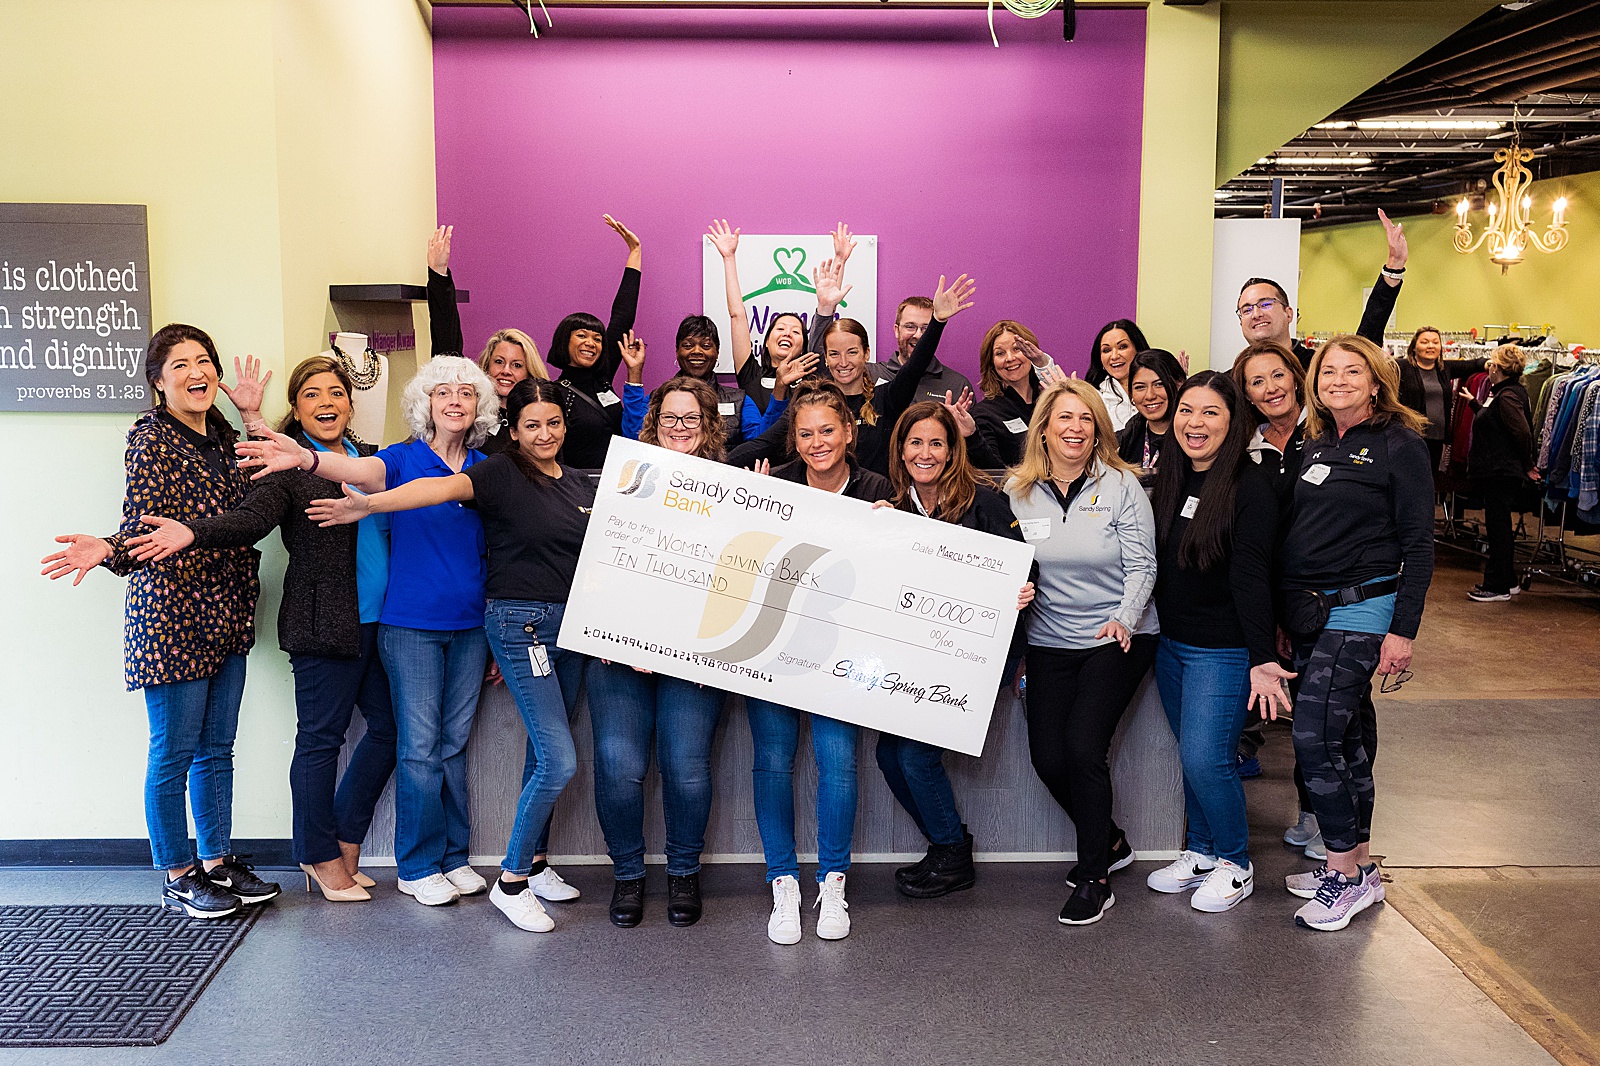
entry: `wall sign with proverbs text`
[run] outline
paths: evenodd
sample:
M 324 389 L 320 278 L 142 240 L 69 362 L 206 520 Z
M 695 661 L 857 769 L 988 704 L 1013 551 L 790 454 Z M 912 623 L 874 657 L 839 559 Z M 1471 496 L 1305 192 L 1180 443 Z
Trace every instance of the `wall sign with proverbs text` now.
M 85 204 L 0 204 L 0 411 L 115 412 L 146 410 L 153 400 L 144 376 L 145 349 L 151 333 L 147 212 L 145 205 Z

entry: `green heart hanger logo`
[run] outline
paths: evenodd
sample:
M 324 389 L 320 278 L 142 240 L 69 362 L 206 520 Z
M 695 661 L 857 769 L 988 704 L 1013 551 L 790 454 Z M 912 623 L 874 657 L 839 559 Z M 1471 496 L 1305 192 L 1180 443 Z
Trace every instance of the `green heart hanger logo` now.
M 779 248 L 773 251 L 773 260 L 778 272 L 766 283 L 755 290 L 742 296 L 743 300 L 747 302 L 761 296 L 780 290 L 796 290 L 815 294 L 815 289 L 802 273 L 807 257 L 805 250 L 799 247 Z M 845 302 L 840 302 L 840 308 L 848 306 Z
M 806 253 L 801 247 L 779 248 L 774 251 L 773 256 L 774 263 L 778 268 L 780 275 L 785 274 L 804 280 L 802 272 L 806 259 Z M 788 264 L 788 260 L 797 260 L 791 268 Z

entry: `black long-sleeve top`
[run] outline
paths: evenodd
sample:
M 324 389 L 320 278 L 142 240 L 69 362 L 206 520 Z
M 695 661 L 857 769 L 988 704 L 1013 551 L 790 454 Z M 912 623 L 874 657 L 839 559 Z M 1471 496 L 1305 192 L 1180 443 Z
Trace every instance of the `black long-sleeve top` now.
M 886 385 L 875 389 L 873 400 L 876 424 L 866 424 L 860 420 L 865 395 L 846 396 L 847 401 L 857 419 L 855 453 L 857 463 L 885 478 L 889 467 L 889 447 L 894 425 L 899 416 L 917 400 L 921 379 L 936 352 L 946 323 L 933 318 L 900 372 Z M 729 464 L 744 467 L 762 459 L 775 460 L 788 454 L 789 425 L 793 415 L 787 411 L 763 435 L 730 451 Z M 820 370 L 814 375 L 826 379 L 826 371 Z M 814 331 L 814 336 L 820 336 L 822 331 Z
M 1411 640 L 1417 633 L 1433 568 L 1434 491 L 1429 450 L 1420 435 L 1394 421 L 1375 426 L 1370 420 L 1347 429 L 1342 438 L 1331 424 L 1321 436 L 1305 442 L 1300 475 L 1295 487 L 1293 519 L 1283 549 L 1282 584 L 1289 589 L 1335 590 L 1353 587 L 1400 573 L 1391 632 Z
M 464 355 L 464 341 L 453 276 L 449 271 L 442 275 L 428 268 L 426 291 L 430 322 L 431 355 Z
M 1433 367 L 1425 370 L 1407 358 L 1399 359 L 1399 401 L 1406 406 L 1427 418 L 1426 402 L 1425 375 L 1434 375 L 1443 396 L 1444 414 L 1440 437 L 1444 439 L 1453 431 L 1457 381 L 1484 371 L 1488 361 L 1482 358 L 1466 359 L 1446 359 L 1441 357 Z
M 1381 273 L 1371 290 L 1356 334 L 1370 340 L 1381 348 L 1384 344 L 1384 331 L 1396 304 L 1402 283 L 1391 284 Z M 1316 348 L 1296 339 L 1291 346 L 1294 353 L 1308 370 Z
M 969 441 L 969 457 L 974 464 L 990 469 L 1014 466 L 1021 462 L 1025 447 L 1028 426 L 1032 417 L 1036 401 L 1042 390 L 1036 372 L 1030 371 L 1033 400 L 1024 400 L 1012 386 L 1004 386 L 999 394 L 975 403 L 971 413 L 978 429 Z
M 846 497 L 871 503 L 883 500 L 893 500 L 895 493 L 887 478 L 860 467 L 853 459 L 849 463 L 850 473 L 846 486 L 842 493 Z M 771 469 L 771 475 L 794 483 L 807 484 L 807 469 L 803 460 L 797 459 L 785 464 Z
M 612 436 L 622 433 L 622 404 L 614 389 L 616 373 L 622 362 L 620 341 L 635 323 L 641 275 L 640 270 L 630 267 L 624 269 L 604 336 L 600 355 L 591 367 L 572 366 L 567 351 L 550 351 L 545 358 L 547 363 L 562 370 L 558 384 L 574 393 L 567 415 L 567 430 L 561 461 L 578 469 L 597 469 L 603 466 Z
M 1481 405 L 1475 400 L 1469 402 L 1474 409 L 1472 435 L 1467 466 L 1468 477 L 1473 479 L 1492 478 L 1522 479 L 1533 467 L 1530 405 L 1527 393 L 1518 380 L 1507 380 L 1490 386 L 1489 398 Z
M 306 508 L 315 500 L 339 497 L 340 483 L 301 470 L 273 472 L 260 480 L 234 508 L 216 516 L 185 520 L 195 537 L 194 549 L 201 550 L 251 546 L 279 527 L 289 556 L 278 617 L 279 646 L 288 654 L 351 659 L 361 654 L 361 626 L 357 571 L 358 524 L 322 528 L 306 516 Z M 356 446 L 360 456 L 372 456 L 377 449 L 365 444 Z M 293 435 L 308 447 L 305 436 L 297 428 Z
M 1227 557 L 1205 571 L 1179 564 L 1179 549 L 1191 519 L 1183 517 L 1181 507 L 1164 533 L 1158 549 L 1158 577 L 1154 595 L 1163 636 L 1180 643 L 1203 648 L 1248 648 L 1251 666 L 1276 661 L 1272 581 L 1273 556 L 1278 537 L 1279 503 L 1267 476 L 1251 461 L 1242 464 L 1237 483 L 1231 540 Z M 1199 499 L 1209 472 L 1190 471 L 1184 481 L 1183 498 Z

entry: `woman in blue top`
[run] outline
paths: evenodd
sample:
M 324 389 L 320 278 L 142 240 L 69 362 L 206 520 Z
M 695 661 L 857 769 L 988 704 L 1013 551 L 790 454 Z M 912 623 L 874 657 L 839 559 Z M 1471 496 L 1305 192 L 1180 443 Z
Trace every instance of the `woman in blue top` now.
M 297 731 L 290 771 L 295 859 L 330 901 L 367 901 L 372 881 L 358 872 L 359 855 L 378 801 L 395 767 L 395 727 L 389 680 L 377 652 L 377 631 L 389 574 L 387 516 L 375 516 L 350 529 L 321 530 L 305 517 L 304 507 L 338 488 L 322 477 L 296 470 L 279 472 L 261 480 L 235 509 L 219 515 L 185 520 L 146 516 L 154 531 L 128 541 L 132 557 L 149 564 L 191 547 L 201 550 L 250 546 L 280 527 L 290 557 L 279 614 L 279 646 L 288 653 L 295 679 Z M 337 449 L 351 457 L 371 456 L 376 449 L 348 438 L 354 389 L 346 371 L 335 357 L 313 356 L 294 367 L 287 386 L 291 409 L 276 428 L 322 454 Z M 354 709 L 359 703 L 366 728 L 339 780 L 338 759 Z
M 477 512 L 455 501 L 395 515 L 391 520 L 390 575 L 378 631 L 379 652 L 390 679 L 397 724 L 396 855 L 399 890 L 432 907 L 487 889 L 487 884 L 468 864 L 470 831 L 465 753 L 488 656 L 483 626 L 486 571 L 484 531 Z M 423 366 L 402 393 L 402 411 L 415 437 L 365 458 L 308 449 L 282 433 L 239 445 L 239 453 L 266 471 L 301 469 L 373 494 L 417 479 L 459 473 L 485 459 L 477 447 L 498 428 L 498 400 L 491 382 L 475 363 L 460 357 L 440 355 Z

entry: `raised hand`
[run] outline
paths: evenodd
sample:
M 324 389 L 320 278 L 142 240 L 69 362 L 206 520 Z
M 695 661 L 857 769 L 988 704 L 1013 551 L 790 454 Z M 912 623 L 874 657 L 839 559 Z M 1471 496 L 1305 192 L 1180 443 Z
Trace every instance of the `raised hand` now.
M 813 371 L 818 364 L 819 356 L 813 352 L 803 352 L 792 356 L 775 369 L 777 384 L 785 389 L 797 382 Z
M 440 226 L 434 232 L 428 241 L 427 260 L 429 269 L 440 276 L 448 273 L 453 231 L 453 226 Z
M 125 545 L 133 559 L 142 562 L 158 562 L 191 546 L 195 539 L 193 531 L 182 522 L 159 516 L 141 515 L 139 521 L 152 528 L 150 532 L 129 539 Z
M 844 265 L 852 253 L 857 243 L 846 224 L 840 221 L 831 234 L 833 246 L 833 258 L 838 262 L 841 273 Z
M 940 276 L 933 299 L 933 317 L 941 321 L 946 321 L 961 311 L 972 306 L 971 298 L 976 294 L 976 283 L 963 273 L 947 289 L 945 276 Z
M 612 229 L 625 240 L 631 253 L 640 249 L 642 244 L 640 238 L 626 226 L 607 213 L 602 217 L 606 225 Z
M 370 499 L 352 488 L 348 483 L 342 483 L 343 496 L 339 499 L 315 499 L 306 509 L 307 517 L 322 527 L 353 524 L 370 513 Z
M 725 259 L 733 258 L 737 249 L 740 233 L 739 229 L 730 227 L 727 219 L 717 220 L 713 219 L 708 229 L 709 237 L 721 256 Z
M 111 546 L 100 538 L 81 534 L 54 537 L 56 543 L 64 544 L 69 547 L 43 558 L 41 574 L 55 581 L 70 574 L 76 574 L 72 583 L 75 588 L 90 571 L 97 567 L 112 555 Z
M 619 343 L 622 358 L 624 363 L 630 371 L 641 370 L 646 360 L 647 347 L 646 342 L 639 338 L 630 330 L 624 336 Z
M 977 431 L 975 421 L 970 412 L 973 402 L 973 395 L 970 387 L 964 387 L 959 398 L 953 398 L 951 391 L 947 390 L 943 404 L 955 420 L 962 436 L 967 437 L 971 436 Z
M 1384 228 L 1388 249 L 1387 268 L 1395 270 L 1403 269 L 1408 259 L 1408 246 L 1402 224 L 1392 222 L 1383 210 L 1379 208 L 1378 217 Z
M 1187 375 L 1190 371 L 1190 360 L 1185 348 L 1180 350 L 1176 357 L 1179 364 Z
M 812 278 L 817 295 L 818 312 L 830 317 L 854 286 L 843 286 L 844 264 L 843 260 L 831 259 L 825 261 L 813 270 Z
M 770 475 L 770 461 L 767 459 L 760 459 L 751 468 L 753 472 L 763 475 Z
M 247 355 L 242 364 L 238 357 L 233 357 L 238 384 L 231 388 L 224 382 L 219 381 L 219 386 L 233 404 L 247 424 L 258 421 L 266 385 L 270 382 L 273 373 L 269 370 L 264 378 L 260 377 L 261 361 L 252 355 Z
M 1026 358 L 1037 369 L 1042 370 L 1047 366 L 1053 365 L 1053 358 L 1043 351 L 1034 343 L 1019 335 L 1014 334 L 1016 350 Z
M 1285 714 L 1293 710 L 1285 682 L 1299 675 L 1287 671 L 1275 662 L 1268 662 L 1251 668 L 1249 675 L 1251 690 L 1249 709 L 1258 709 L 1263 720 L 1275 720 L 1280 710 Z
M 258 480 L 269 473 L 300 468 L 307 453 L 293 438 L 270 430 L 265 423 L 257 421 L 246 425 L 252 439 L 238 442 L 235 446 L 241 468 L 261 468 L 252 475 L 252 480 Z

